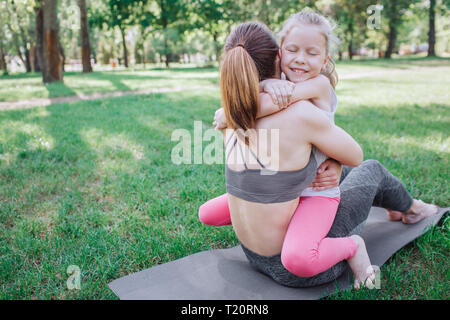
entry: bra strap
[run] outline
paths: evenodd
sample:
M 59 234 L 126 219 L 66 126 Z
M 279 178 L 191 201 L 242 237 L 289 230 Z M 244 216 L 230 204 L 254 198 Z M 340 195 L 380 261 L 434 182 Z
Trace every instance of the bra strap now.
M 253 151 L 252 151 L 250 147 L 248 148 L 253 156 L 257 161 L 259 165 L 263 168 L 265 168 L 265 167 L 260 161 Z
M 242 149 L 239 143 L 238 145 L 242 159 L 246 170 L 248 169 L 247 165 L 246 165 L 244 156 L 242 150 Z M 237 143 L 237 139 L 236 137 L 236 141 Z

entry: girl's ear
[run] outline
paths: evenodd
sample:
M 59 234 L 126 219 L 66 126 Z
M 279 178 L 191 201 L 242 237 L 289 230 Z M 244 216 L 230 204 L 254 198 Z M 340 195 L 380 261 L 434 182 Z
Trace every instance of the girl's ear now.
M 279 48 L 278 52 L 278 56 L 281 60 L 282 53 L 281 48 Z
M 330 56 L 328 55 L 325 59 L 322 67 L 322 71 L 324 71 L 329 60 L 330 60 Z

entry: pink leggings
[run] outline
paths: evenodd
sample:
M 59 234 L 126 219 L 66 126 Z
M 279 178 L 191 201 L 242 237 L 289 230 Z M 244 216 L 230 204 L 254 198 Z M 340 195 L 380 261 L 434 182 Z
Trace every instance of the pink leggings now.
M 291 219 L 283 244 L 281 255 L 281 260 L 285 268 L 295 275 L 302 277 L 310 277 L 320 273 L 330 268 L 339 262 L 350 258 L 354 256 L 357 250 L 357 245 L 350 237 L 336 238 L 326 238 L 334 220 L 336 214 L 340 199 L 339 197 L 333 198 L 316 196 L 312 197 L 300 197 L 299 204 Z M 199 218 L 203 224 L 217 226 L 230 225 L 231 221 L 227 197 L 227 193 L 208 201 L 199 207 Z

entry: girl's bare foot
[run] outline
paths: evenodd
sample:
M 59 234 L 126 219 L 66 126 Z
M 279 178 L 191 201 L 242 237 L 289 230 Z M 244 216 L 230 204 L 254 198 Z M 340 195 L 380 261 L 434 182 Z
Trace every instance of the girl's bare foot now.
M 356 254 L 351 258 L 347 260 L 348 263 L 353 272 L 354 278 L 354 289 L 360 289 L 361 285 L 369 288 L 373 288 L 375 283 L 375 270 L 371 267 L 371 263 L 366 249 L 364 240 L 359 235 L 353 235 L 349 237 L 354 240 L 358 246 Z
M 439 210 L 437 206 L 436 205 L 428 204 L 420 200 L 415 200 L 414 198 L 413 203 L 413 204 L 409 210 L 402 215 L 402 222 L 406 224 L 413 224 L 418 222 L 425 218 L 429 217 L 436 214 Z

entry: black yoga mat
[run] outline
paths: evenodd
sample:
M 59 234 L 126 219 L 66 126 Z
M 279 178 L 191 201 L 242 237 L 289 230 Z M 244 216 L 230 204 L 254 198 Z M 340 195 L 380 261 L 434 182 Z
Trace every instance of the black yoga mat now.
M 109 283 L 109 287 L 120 299 L 133 300 L 151 299 L 156 300 L 162 299 L 167 300 L 244 300 L 248 299 L 255 300 L 263 299 L 278 300 L 318 299 L 334 292 L 339 288 L 341 290 L 350 288 L 352 276 L 349 269 L 335 281 L 319 286 L 308 288 L 292 288 L 280 285 L 267 276 L 252 268 L 249 264 L 240 246 L 227 249 L 218 249 L 201 252 L 122 277 Z M 386 210 L 379 208 L 373 207 L 362 233 L 371 261 L 373 265 L 380 266 L 384 263 L 399 249 L 426 232 L 430 226 L 435 225 L 450 208 L 440 209 L 438 214 L 411 225 L 406 225 L 399 221 L 389 221 Z

